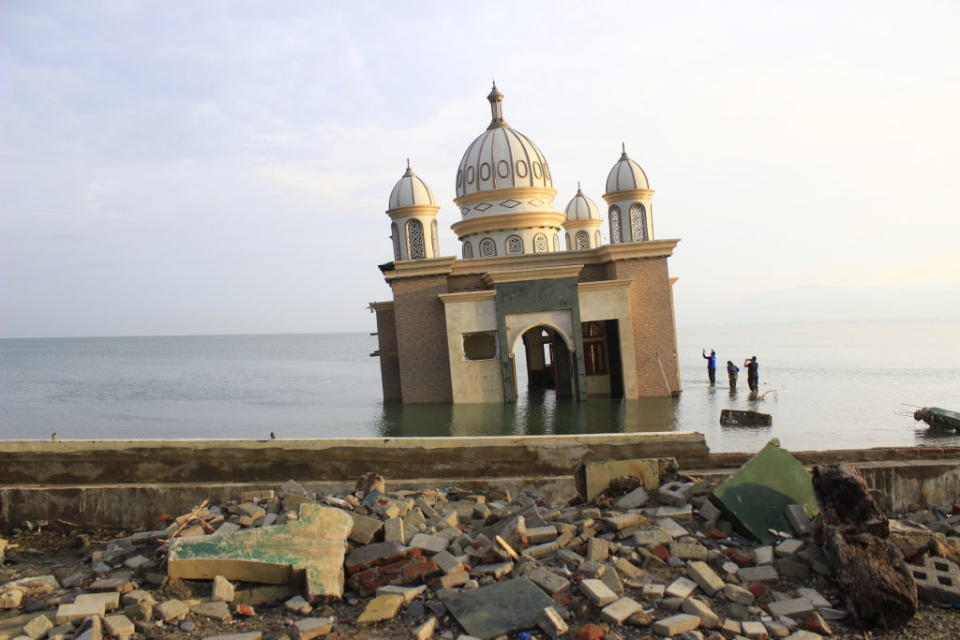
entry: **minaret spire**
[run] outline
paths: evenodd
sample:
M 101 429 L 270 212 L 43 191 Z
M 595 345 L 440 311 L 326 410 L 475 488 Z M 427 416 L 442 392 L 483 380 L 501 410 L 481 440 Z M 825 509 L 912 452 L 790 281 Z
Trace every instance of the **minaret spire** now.
M 490 103 L 492 119 L 488 129 L 503 128 L 510 127 L 503 118 L 502 103 L 504 96 L 497 88 L 494 81 L 492 89 L 487 98 Z

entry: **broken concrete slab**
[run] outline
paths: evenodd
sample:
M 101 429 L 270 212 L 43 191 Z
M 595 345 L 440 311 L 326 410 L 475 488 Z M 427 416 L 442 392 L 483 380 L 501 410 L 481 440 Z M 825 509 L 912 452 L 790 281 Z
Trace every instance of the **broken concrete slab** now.
M 400 595 L 387 593 L 376 597 L 369 601 L 361 615 L 357 618 L 357 622 L 361 624 L 378 622 L 391 619 L 396 616 L 399 610 L 406 600 Z
M 340 598 L 343 594 L 343 562 L 347 547 L 346 540 L 354 523 L 345 510 L 309 503 L 301 504 L 299 519 L 288 524 L 242 530 L 229 534 L 192 539 L 181 538 L 171 541 L 168 559 L 168 577 L 194 579 L 211 579 L 218 575 L 234 580 L 272 584 L 286 584 L 291 582 L 297 573 L 305 573 L 308 598 L 312 600 L 322 597 Z
M 645 490 L 651 491 L 659 487 L 662 474 L 670 465 L 677 466 L 674 458 L 650 458 L 648 459 L 618 460 L 599 462 L 588 462 L 583 464 L 577 469 L 576 478 L 578 491 L 585 502 L 589 502 L 608 487 L 611 481 L 619 478 L 630 477 L 636 477 L 640 479 Z
M 747 410 L 722 409 L 720 417 L 720 424 L 724 426 L 766 427 L 772 426 L 772 417 L 770 414 Z
M 787 451 L 779 447 L 778 441 L 772 440 L 766 446 L 743 465 L 729 478 L 715 488 L 712 494 L 717 504 L 740 532 L 762 543 L 771 543 L 776 539 L 769 530 L 784 530 L 791 527 L 784 513 L 789 504 L 800 504 L 811 517 L 817 510 L 810 473 Z
M 311 617 L 294 622 L 294 640 L 312 640 L 320 636 L 328 634 L 332 629 L 335 621 L 335 617 Z
M 441 598 L 442 602 L 467 633 L 483 640 L 487 640 L 536 626 L 536 614 L 548 607 L 554 607 L 562 617 L 566 615 L 566 610 L 550 598 L 527 578 L 516 578 L 459 593 Z

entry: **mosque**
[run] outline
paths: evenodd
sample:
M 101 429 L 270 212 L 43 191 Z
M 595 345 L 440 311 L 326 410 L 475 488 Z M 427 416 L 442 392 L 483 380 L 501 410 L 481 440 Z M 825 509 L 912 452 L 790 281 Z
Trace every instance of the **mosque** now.
M 390 219 L 394 260 L 379 266 L 393 293 L 393 300 L 369 304 L 377 318 L 380 366 L 384 399 L 413 403 L 510 403 L 520 394 L 552 390 L 557 396 L 585 400 L 590 397 L 637 398 L 677 395 L 680 391 L 673 295 L 667 261 L 679 239 L 657 240 L 654 233 L 652 199 L 654 193 L 642 168 L 624 150 L 607 175 L 605 193 L 610 244 L 602 244 L 600 228 L 603 223 L 598 205 L 579 188 L 562 213 L 554 208 L 555 191 L 548 161 L 537 146 L 503 119 L 503 94 L 495 86 L 487 97 L 493 117 L 487 129 L 467 147 L 456 173 L 456 203 L 462 218 L 451 226 L 461 244 L 461 259 L 441 255 L 436 217 L 439 207 L 430 188 L 409 166 L 390 194 L 386 213 Z

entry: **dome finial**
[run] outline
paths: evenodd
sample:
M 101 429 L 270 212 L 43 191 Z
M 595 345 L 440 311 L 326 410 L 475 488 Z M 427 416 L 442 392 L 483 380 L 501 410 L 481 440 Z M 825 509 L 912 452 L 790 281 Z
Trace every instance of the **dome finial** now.
M 494 80 L 491 91 L 488 95 L 487 98 L 491 106 L 492 119 L 488 129 L 505 128 L 509 126 L 503 119 L 502 103 L 504 96 L 497 88 Z
M 627 159 L 627 153 L 625 147 L 625 142 L 621 142 L 622 148 L 622 154 L 621 159 Z
M 582 192 L 581 183 L 582 182 L 578 181 L 578 188 L 577 195 L 583 195 Z
M 407 158 L 406 161 L 407 165 L 406 170 L 404 174 L 405 177 L 409 177 L 414 175 L 409 158 Z

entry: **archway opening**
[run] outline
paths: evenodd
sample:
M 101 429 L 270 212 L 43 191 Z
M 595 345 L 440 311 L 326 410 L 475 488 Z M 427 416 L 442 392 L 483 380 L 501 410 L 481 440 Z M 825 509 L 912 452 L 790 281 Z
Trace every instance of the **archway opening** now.
M 514 360 L 514 376 L 518 398 L 525 395 L 531 398 L 541 397 L 549 393 L 555 394 L 557 398 L 574 397 L 573 368 L 571 352 L 566 342 L 554 328 L 538 324 L 524 332 L 521 340 L 517 345 Z

